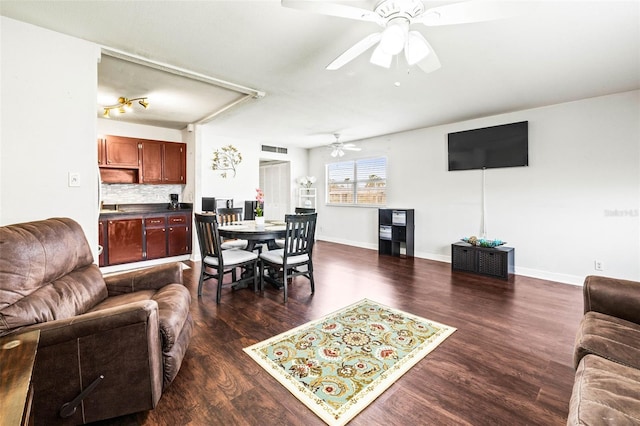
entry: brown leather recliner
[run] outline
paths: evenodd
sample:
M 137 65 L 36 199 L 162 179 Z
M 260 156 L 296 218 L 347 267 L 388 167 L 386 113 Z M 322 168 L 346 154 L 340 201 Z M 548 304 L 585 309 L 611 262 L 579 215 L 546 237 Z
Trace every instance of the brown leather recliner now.
M 189 291 L 182 283 L 182 269 L 179 263 L 166 265 L 104 277 L 95 263 L 81 226 L 69 218 L 54 218 L 46 220 L 0 227 L 0 336 L 40 329 L 40 337 L 32 380 L 34 391 L 32 413 L 36 424 L 81 424 L 154 408 L 166 388 L 178 373 L 190 339 L 193 325 L 189 310 L 191 298 Z M 76 398 L 80 401 L 76 408 L 66 405 Z

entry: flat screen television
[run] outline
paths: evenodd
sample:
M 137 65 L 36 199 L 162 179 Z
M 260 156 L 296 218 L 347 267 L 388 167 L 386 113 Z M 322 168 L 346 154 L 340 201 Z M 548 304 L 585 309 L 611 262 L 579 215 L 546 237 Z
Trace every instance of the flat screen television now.
M 216 212 L 216 199 L 213 197 L 203 197 L 202 200 L 202 211 L 205 212 Z
M 509 167 L 528 166 L 528 121 L 514 123 L 458 132 L 448 134 L 448 171 Z

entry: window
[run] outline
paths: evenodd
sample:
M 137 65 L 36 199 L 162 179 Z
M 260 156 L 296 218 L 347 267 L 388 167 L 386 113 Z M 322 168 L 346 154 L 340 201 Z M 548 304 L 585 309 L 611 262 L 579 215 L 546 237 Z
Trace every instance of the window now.
M 327 204 L 334 205 L 386 205 L 386 157 L 368 159 L 331 163 L 326 166 L 326 193 Z

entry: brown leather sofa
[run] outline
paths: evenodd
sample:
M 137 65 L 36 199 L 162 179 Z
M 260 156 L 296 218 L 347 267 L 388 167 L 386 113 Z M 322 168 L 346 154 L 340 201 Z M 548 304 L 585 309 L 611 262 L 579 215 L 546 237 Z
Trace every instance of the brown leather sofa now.
M 89 245 L 79 224 L 69 218 L 54 218 L 46 220 L 0 227 L 0 336 L 40 329 L 40 337 L 32 379 L 34 391 L 32 413 L 36 425 L 81 424 L 155 408 L 162 394 L 178 373 L 192 333 L 192 321 L 189 311 L 191 295 L 182 282 L 182 267 L 177 263 L 103 277 L 93 258 Z
M 595 276 L 588 276 L 585 280 L 583 289 L 585 314 L 581 322 L 576 338 L 574 352 L 574 364 L 576 368 L 576 374 L 567 425 L 640 425 L 640 282 Z

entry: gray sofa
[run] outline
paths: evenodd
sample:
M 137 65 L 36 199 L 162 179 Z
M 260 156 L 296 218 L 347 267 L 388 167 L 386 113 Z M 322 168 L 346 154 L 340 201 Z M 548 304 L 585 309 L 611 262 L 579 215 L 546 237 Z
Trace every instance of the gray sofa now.
M 576 372 L 567 425 L 640 425 L 640 282 L 588 275 L 584 283 L 584 314 L 576 338 L 574 352 L 574 362 Z
M 154 408 L 180 368 L 191 337 L 192 321 L 189 311 L 191 299 L 189 291 L 182 283 L 182 267 L 177 263 L 105 277 L 94 263 L 90 248 L 80 225 L 67 217 L 0 227 L 0 336 L 15 334 L 36 329 L 41 331 L 32 380 L 34 391 L 32 413 L 36 424 L 82 424 Z M 75 410 L 67 404 L 80 396 Z M 95 389 L 82 395 L 95 382 Z

